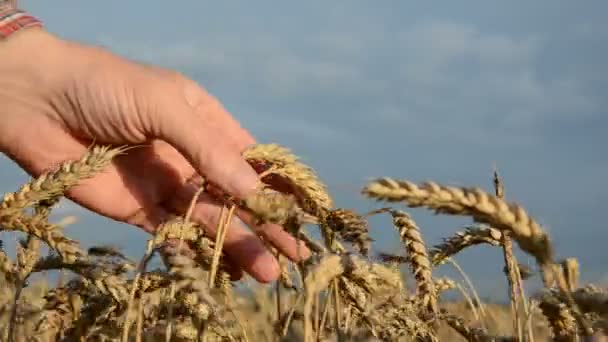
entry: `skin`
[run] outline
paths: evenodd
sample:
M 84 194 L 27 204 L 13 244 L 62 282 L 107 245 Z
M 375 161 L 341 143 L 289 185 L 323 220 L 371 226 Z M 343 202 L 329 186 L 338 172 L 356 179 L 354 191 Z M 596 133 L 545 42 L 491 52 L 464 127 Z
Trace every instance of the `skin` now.
M 38 28 L 30 28 L 16 33 L 0 43 L 0 118 L 0 149 L 32 176 L 37 176 L 65 160 L 79 158 L 92 143 L 138 146 L 118 158 L 108 170 L 70 190 L 67 197 L 80 205 L 101 215 L 153 232 L 156 226 L 170 215 L 184 213 L 203 176 L 234 197 L 242 199 L 255 189 L 258 173 L 241 157 L 241 152 L 256 141 L 224 108 L 220 102 L 193 81 L 176 72 L 130 61 L 102 49 L 64 40 Z M 246 213 L 238 212 L 227 233 L 224 248 L 232 263 L 262 283 L 277 280 L 280 272 L 277 260 L 259 239 L 260 235 L 290 259 L 298 261 L 296 240 L 277 225 L 254 226 Z M 213 238 L 222 205 L 204 193 L 197 203 L 192 218 L 204 224 Z M 309 252 L 303 244 L 300 249 L 301 258 L 309 257 Z

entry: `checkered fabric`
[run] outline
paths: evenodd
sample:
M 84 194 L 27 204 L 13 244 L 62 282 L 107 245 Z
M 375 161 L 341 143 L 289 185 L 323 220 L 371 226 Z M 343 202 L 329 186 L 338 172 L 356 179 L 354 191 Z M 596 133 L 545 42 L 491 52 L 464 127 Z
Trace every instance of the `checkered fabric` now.
M 5 39 L 13 33 L 25 28 L 38 26 L 41 27 L 42 25 L 41 21 L 22 10 L 16 8 L 9 3 L 1 2 L 0 0 L 0 39 Z

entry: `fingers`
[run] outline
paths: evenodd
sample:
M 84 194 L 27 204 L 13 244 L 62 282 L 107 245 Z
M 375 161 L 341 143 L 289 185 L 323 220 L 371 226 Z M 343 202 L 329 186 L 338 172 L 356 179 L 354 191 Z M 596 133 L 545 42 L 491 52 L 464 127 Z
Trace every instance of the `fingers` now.
M 196 257 L 196 252 L 189 248 L 189 246 L 182 244 L 180 248 L 180 243 L 178 239 L 169 239 L 166 246 L 164 247 L 163 251 L 170 255 L 180 254 L 193 259 Z M 229 273 L 231 281 L 236 281 L 240 280 L 243 276 L 243 270 L 236 264 L 232 260 L 228 260 L 226 271 Z
M 182 89 L 184 98 L 190 107 L 194 108 L 195 114 L 202 117 L 209 116 L 215 116 L 219 119 L 223 120 L 223 126 L 226 131 L 230 133 L 226 138 L 226 142 L 232 144 L 237 150 L 242 151 L 247 147 L 255 143 L 255 138 L 246 130 L 242 128 L 237 120 L 231 115 L 226 110 L 218 100 L 203 89 L 195 82 L 184 77 L 180 74 L 166 69 L 148 65 L 141 65 L 146 69 L 159 76 L 165 79 L 170 79 L 178 88 L 178 92 Z
M 276 280 L 280 274 L 279 264 L 273 255 L 256 235 L 245 227 L 235 216 L 228 227 L 226 234 L 223 248 L 225 252 L 234 263 L 238 265 L 258 281 L 267 283 Z M 221 207 L 208 196 L 202 193 L 193 211 L 192 215 L 192 219 L 196 221 L 201 222 L 206 226 L 206 231 L 214 240 L 216 236 L 218 224 L 220 220 L 221 211 Z M 182 213 L 186 210 L 195 191 L 194 187 L 186 185 L 183 189 L 177 192 L 167 205 L 173 211 Z
M 260 226 L 255 225 L 253 217 L 251 214 L 243 210 L 237 209 L 237 215 L 258 234 L 277 248 L 280 253 L 286 256 L 292 261 L 297 262 L 308 259 L 312 254 L 303 241 L 296 240 L 296 238 L 286 231 L 281 226 L 274 224 L 264 224 Z
M 189 161 L 197 172 L 210 180 L 232 195 L 238 198 L 244 198 L 255 189 L 258 175 L 242 157 L 238 151 L 222 143 L 225 138 L 223 133 L 209 129 L 202 120 L 191 113 L 186 113 L 180 118 L 181 124 L 175 119 L 166 118 L 161 138 L 176 147 Z
M 241 152 L 248 147 L 256 142 L 254 138 L 247 130 L 242 128 L 240 124 L 233 116 L 229 114 L 219 101 L 214 97 L 207 93 L 194 82 L 187 82 L 184 92 L 187 101 L 194 109 L 196 115 L 203 117 L 211 117 L 215 116 L 221 122 L 222 128 L 230 135 L 226 138 L 226 142 L 231 144 L 237 151 Z
M 192 81 L 185 79 L 178 80 L 158 86 L 164 89 L 154 94 L 163 94 L 154 100 L 158 102 L 157 111 L 150 120 L 154 120 L 148 127 L 153 127 L 155 136 L 166 141 L 180 151 L 198 172 L 203 175 L 229 193 L 238 198 L 244 198 L 256 188 L 257 174 L 241 155 L 242 149 L 255 142 L 222 107 L 219 103 Z M 172 87 L 176 89 L 166 89 Z
M 266 241 L 270 243 L 282 254 L 286 256 L 294 262 L 298 262 L 307 259 L 310 255 L 310 251 L 303 242 L 295 239 L 289 232 L 285 231 L 282 226 L 274 224 L 268 224 L 256 225 L 253 215 L 247 211 L 237 208 L 235 211 L 236 215 L 246 224 L 254 230 L 258 235 L 263 237 Z M 194 185 L 198 180 L 199 177 L 194 176 L 189 180 L 191 189 L 186 191 L 189 193 L 188 198 L 192 198 L 194 191 Z M 221 196 L 213 186 L 207 188 L 209 197 L 219 198 L 216 196 Z M 186 201 L 185 196 L 181 201 Z M 181 205 L 186 207 L 186 204 Z

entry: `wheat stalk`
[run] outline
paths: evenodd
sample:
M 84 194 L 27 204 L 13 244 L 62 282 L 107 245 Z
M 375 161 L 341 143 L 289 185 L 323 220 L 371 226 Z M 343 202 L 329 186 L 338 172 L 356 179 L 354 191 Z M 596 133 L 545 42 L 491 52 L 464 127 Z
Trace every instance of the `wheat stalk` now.
M 428 308 L 430 312 L 435 314 L 438 312 L 437 299 L 437 295 L 432 277 L 432 269 L 425 243 L 419 228 L 413 219 L 405 212 L 397 210 L 391 210 L 390 212 L 393 218 L 393 224 L 399 232 L 399 234 L 408 254 L 408 260 L 410 264 L 417 283 L 417 293 L 420 297 L 424 306 Z
M 457 254 L 466 248 L 480 244 L 489 244 L 493 246 L 500 246 L 503 234 L 500 230 L 490 227 L 476 226 L 466 227 L 465 231 L 460 231 L 449 237 L 444 239 L 442 243 L 433 247 L 430 252 L 430 257 L 434 266 L 444 263 L 446 259 L 451 257 Z
M 305 290 L 304 313 L 304 339 L 306 342 L 310 342 L 314 341 L 313 337 L 311 317 L 313 302 L 319 292 L 328 287 L 332 280 L 344 272 L 343 261 L 343 257 L 336 255 L 330 255 L 322 258 L 316 266 L 312 269 L 309 272 L 305 278 L 304 286 Z
M 0 216 L 0 225 L 1 229 L 11 231 L 20 231 L 33 236 L 43 241 L 61 255 L 66 262 L 71 263 L 76 261 L 83 257 L 86 253 L 79 247 L 77 242 L 64 236 L 61 226 L 49 223 L 39 217 L 26 216 L 25 214 L 13 214 L 15 215 Z
M 251 147 L 244 151 L 243 155 L 249 163 L 253 165 L 259 171 L 264 171 L 273 167 L 272 171 L 268 177 L 271 182 L 274 175 L 284 179 L 290 183 L 291 188 L 289 192 L 295 194 L 302 208 L 308 213 L 314 216 L 323 217 L 328 210 L 333 206 L 333 201 L 326 189 L 326 187 L 318 178 L 310 167 L 300 162 L 298 158 L 288 149 L 276 144 L 258 144 Z
M 410 207 L 426 207 L 440 213 L 454 215 L 464 215 L 471 216 L 475 221 L 488 224 L 498 229 L 510 232 L 523 250 L 534 256 L 544 271 L 548 271 L 548 267 L 553 261 L 553 248 L 548 235 L 534 219 L 530 217 L 522 207 L 514 203 L 509 203 L 478 188 L 462 188 L 440 185 L 433 182 L 428 182 L 419 186 L 411 182 L 403 180 L 397 180 L 390 178 L 382 178 L 371 182 L 363 189 L 362 193 L 370 198 L 392 202 L 404 202 Z
M 554 295 L 552 293 L 546 292 L 541 298 L 539 306 L 545 316 L 548 320 L 552 329 L 555 341 L 575 341 L 577 332 L 577 327 L 576 320 L 566 304 L 562 302 Z
M 233 289 L 228 262 L 222 247 L 229 220 L 226 207 L 215 242 L 206 237 L 200 225 L 189 220 L 195 200 L 195 196 L 184 218 L 172 217 L 158 227 L 138 266 L 114 247 L 94 246 L 85 250 L 64 234 L 61 225 L 47 222 L 51 209 L 70 187 L 100 171 L 111 162 L 112 157 L 101 163 L 104 154 L 121 153 L 111 148 L 94 147 L 78 160 L 67 162 L 22 186 L 18 191 L 6 195 L 0 206 L 0 230 L 25 233 L 27 238 L 18 244 L 15 263 L 0 246 L 0 270 L 10 288 L 7 296 L 0 296 L 0 329 L 3 340 L 62 341 L 109 340 L 160 340 L 168 338 L 185 341 L 254 340 L 284 339 L 309 341 L 336 338 L 340 340 L 396 340 L 437 341 L 444 333 L 435 326 L 442 321 L 465 338 L 471 341 L 510 341 L 535 338 L 516 331 L 513 337 L 494 335 L 491 306 L 481 317 L 476 310 L 484 307 L 469 279 L 455 262 L 473 294 L 449 278 L 433 278 L 433 269 L 466 248 L 483 243 L 502 247 L 506 265 L 504 269 L 515 291 L 524 271 L 510 255 L 509 237 L 535 257 L 544 271 L 546 290 L 538 305 L 557 339 L 568 341 L 608 328 L 608 291 L 594 286 L 578 287 L 579 267 L 577 259 L 569 258 L 554 264 L 549 237 L 522 208 L 504 200 L 504 187 L 496 173 L 495 196 L 476 189 L 450 187 L 429 183 L 419 185 L 391 179 L 380 179 L 368 184 L 363 191 L 366 196 L 380 200 L 403 202 L 410 207 L 426 207 L 445 214 L 470 216 L 481 225 L 469 227 L 427 251 L 422 233 L 407 213 L 385 207 L 362 216 L 353 210 L 333 207 L 333 201 L 310 167 L 303 164 L 288 149 L 273 144 L 254 146 L 243 154 L 260 174 L 261 183 L 258 191 L 243 199 L 235 199 L 205 187 L 208 194 L 251 213 L 257 224 L 277 224 L 306 244 L 314 254 L 310 259 L 296 263 L 291 271 L 280 255 L 281 276 L 276 285 L 295 289 L 272 295 L 256 284 L 254 299 Z M 373 241 L 369 236 L 368 215 L 390 212 L 408 256 L 380 254 L 380 261 L 368 257 Z M 452 289 L 459 290 L 483 328 L 474 328 L 456 311 L 447 312 L 439 301 L 439 294 Z M 73 279 L 50 290 L 24 286 L 26 279 L 34 279 L 33 274 L 54 270 L 67 271 Z M 408 262 L 416 279 L 416 293 L 409 293 L 398 265 Z M 158 250 L 166 268 L 146 270 L 151 255 Z M 318 242 L 303 232 L 304 223 L 320 227 L 321 238 Z M 531 306 L 524 319 L 531 333 L 531 321 L 541 324 Z M 50 255 L 42 256 L 39 252 L 40 242 L 50 246 Z M 180 242 L 174 254 L 170 248 L 176 239 Z M 346 242 L 352 245 L 354 253 L 341 246 Z M 521 291 L 509 295 L 526 300 Z M 181 255 L 183 243 L 188 253 Z
M 44 200 L 56 200 L 57 196 L 62 196 L 68 189 L 76 185 L 83 180 L 94 176 L 106 168 L 115 157 L 127 150 L 125 147 L 111 148 L 108 146 L 94 146 L 85 153 L 79 160 L 62 162 L 55 170 L 46 172 L 29 182 L 23 185 L 18 191 L 5 194 L 3 199 L 0 203 L 0 215 L 10 215 L 20 211 L 25 208 L 32 206 Z
M 502 236 L 501 242 L 506 271 L 507 279 L 510 291 L 510 298 L 515 330 L 519 339 L 523 341 L 523 334 L 520 309 L 520 304 L 524 311 L 524 315 L 528 316 L 528 305 L 526 301 L 520 272 L 517 261 L 513 253 L 513 247 L 510 232 L 505 232 Z M 495 194 L 497 198 L 504 199 L 504 184 L 495 167 L 493 180 L 495 189 Z M 532 328 L 529 324 L 526 329 L 527 339 L 533 342 Z
M 325 219 L 325 223 L 331 232 L 344 241 L 351 243 L 355 246 L 357 251 L 366 256 L 369 254 L 370 247 L 373 240 L 369 237 L 368 224 L 365 218 L 354 211 L 349 209 L 339 208 L 329 211 Z

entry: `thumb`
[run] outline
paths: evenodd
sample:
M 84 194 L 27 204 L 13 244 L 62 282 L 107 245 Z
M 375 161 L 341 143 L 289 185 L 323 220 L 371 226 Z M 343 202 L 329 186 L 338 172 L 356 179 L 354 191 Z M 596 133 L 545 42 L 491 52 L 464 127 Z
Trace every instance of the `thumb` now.
M 177 75 L 178 82 L 169 82 L 176 86 L 168 91 L 154 92 L 162 95 L 155 98 L 157 103 L 155 112 L 149 120 L 154 120 L 151 124 L 154 129 L 157 138 L 164 140 L 178 150 L 191 164 L 196 171 L 231 195 L 243 199 L 254 190 L 257 184 L 258 175 L 242 156 L 238 146 L 233 143 L 235 136 L 243 134 L 239 127 L 233 124 L 235 120 L 220 106 L 214 105 L 214 99 L 194 82 Z

